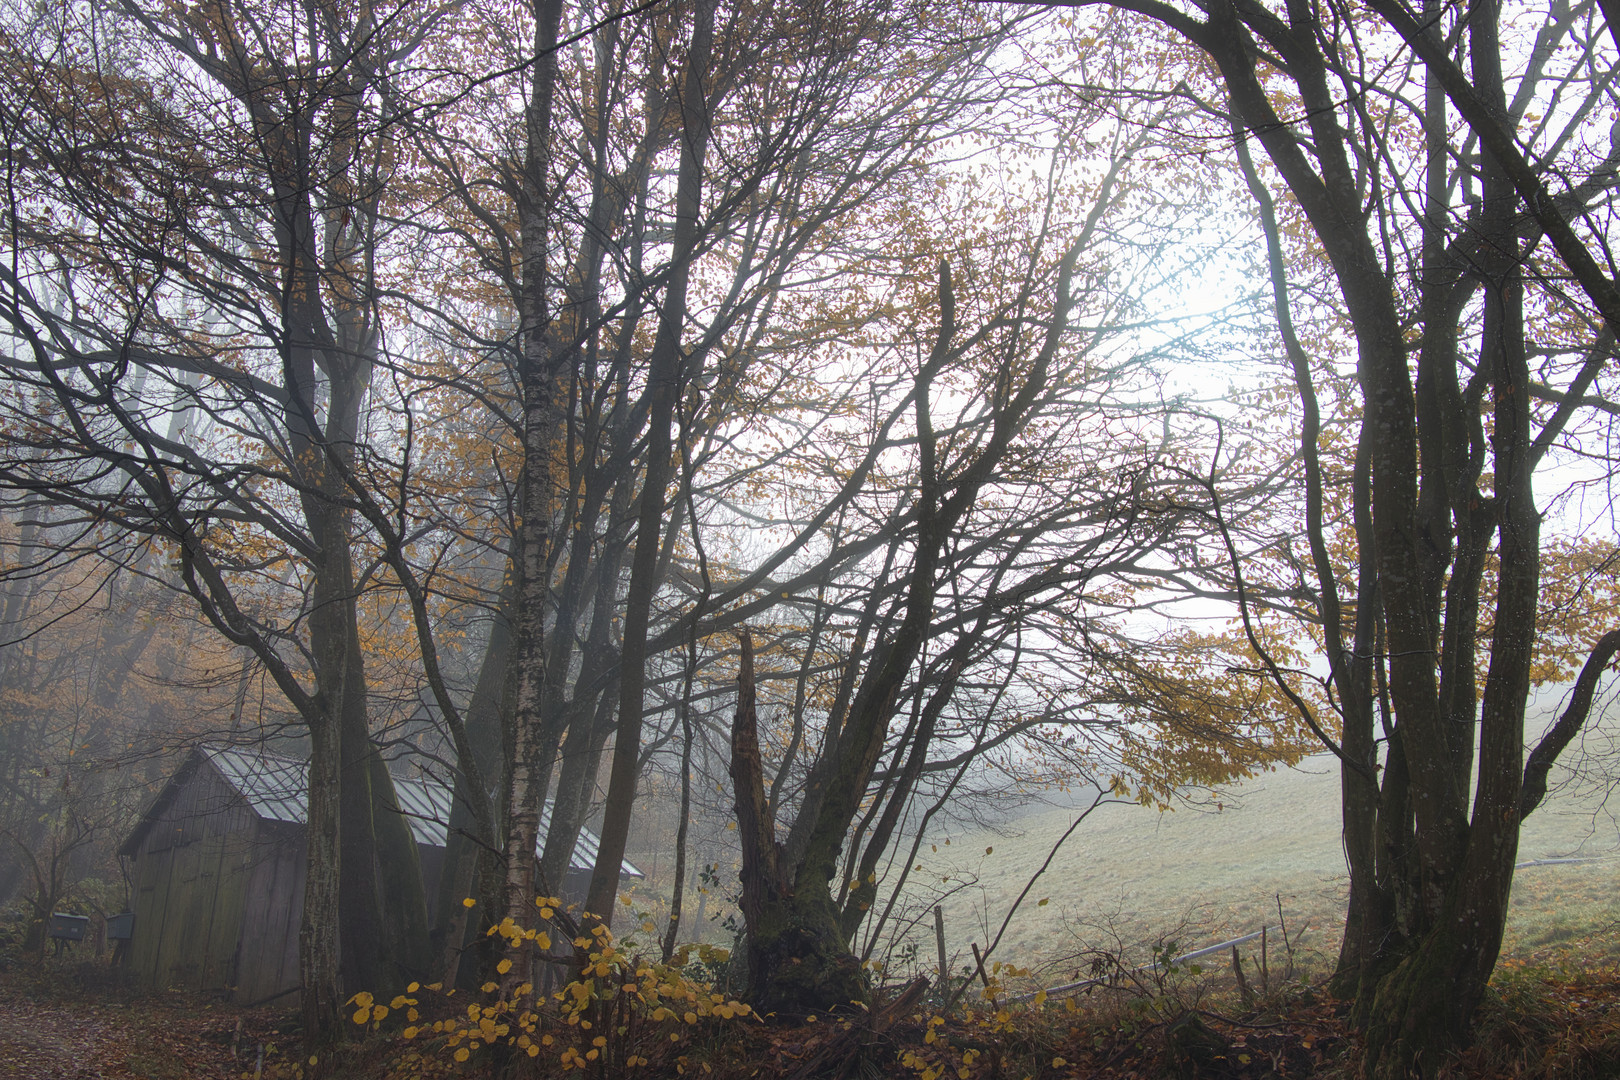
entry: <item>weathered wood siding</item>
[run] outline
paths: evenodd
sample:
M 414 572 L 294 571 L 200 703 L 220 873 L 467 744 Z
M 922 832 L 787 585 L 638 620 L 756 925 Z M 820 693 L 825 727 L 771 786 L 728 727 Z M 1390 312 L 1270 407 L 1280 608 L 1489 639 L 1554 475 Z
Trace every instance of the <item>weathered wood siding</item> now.
M 288 988 L 279 982 L 282 963 L 258 963 L 262 953 L 283 951 L 273 938 L 278 928 L 264 894 L 281 892 L 279 877 L 302 879 L 302 848 L 289 853 L 288 833 L 260 820 L 210 765 L 198 761 L 162 804 L 153 809 L 147 831 L 134 855 L 134 927 L 128 965 L 143 983 L 155 989 L 178 988 L 219 993 L 240 1000 L 254 1000 Z M 290 944 L 293 952 L 291 987 L 297 987 L 295 914 Z M 290 853 L 298 874 L 275 865 L 286 862 Z M 244 974 L 254 979 L 251 987 L 242 984 Z
M 306 849 L 303 827 L 279 822 L 259 821 L 247 875 L 235 1001 L 252 1005 L 299 989 L 298 936 L 306 877 Z
M 197 748 L 119 850 L 132 864 L 134 924 L 127 963 L 138 979 L 149 987 L 213 992 L 241 1004 L 256 1004 L 294 992 L 299 988 L 298 941 L 306 874 L 302 764 L 271 754 L 248 756 L 229 748 Z M 421 781 L 400 781 L 412 797 L 419 857 L 430 900 L 436 900 L 446 851 L 435 839 L 444 833 L 422 824 L 448 817 L 449 789 L 428 787 Z M 591 871 L 576 865 L 568 871 L 561 888 L 564 904 L 582 904 Z M 595 857 L 596 839 L 586 831 L 576 851 Z M 552 951 L 572 963 L 572 944 L 558 939 Z

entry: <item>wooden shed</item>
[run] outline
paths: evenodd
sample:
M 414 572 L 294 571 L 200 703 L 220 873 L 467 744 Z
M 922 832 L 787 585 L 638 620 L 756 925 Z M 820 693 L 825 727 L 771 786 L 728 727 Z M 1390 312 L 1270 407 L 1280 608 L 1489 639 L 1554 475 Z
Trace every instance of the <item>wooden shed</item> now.
M 214 991 L 247 1005 L 291 993 L 299 987 L 298 936 L 305 882 L 306 762 L 253 749 L 207 746 L 196 748 L 165 786 L 119 850 L 130 862 L 134 923 L 127 963 L 138 979 L 150 987 Z M 416 839 L 430 904 L 444 852 L 451 799 L 451 789 L 431 779 L 395 778 L 396 792 Z M 564 890 L 588 878 L 597 854 L 597 836 L 582 829 Z M 620 870 L 628 878 L 644 876 L 626 860 Z M 549 826 L 549 812 L 542 812 L 541 837 Z

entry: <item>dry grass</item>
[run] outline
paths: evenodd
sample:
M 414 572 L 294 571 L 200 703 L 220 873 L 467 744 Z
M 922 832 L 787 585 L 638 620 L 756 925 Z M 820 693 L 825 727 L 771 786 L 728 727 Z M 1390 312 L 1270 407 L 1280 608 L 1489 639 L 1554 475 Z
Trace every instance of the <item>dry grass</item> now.
M 1316 758 L 1302 767 L 1262 775 L 1207 810 L 1185 808 L 1164 814 L 1135 805 L 1101 807 L 1074 833 L 1026 900 L 998 949 L 997 958 L 1025 965 L 1052 964 L 1059 970 L 1086 947 L 1143 949 L 1170 936 L 1190 949 L 1277 924 L 1279 896 L 1292 938 L 1298 935 L 1307 962 L 1336 951 L 1344 903 L 1345 871 L 1340 841 L 1338 780 L 1332 761 Z M 1525 958 L 1620 923 L 1620 891 L 1614 888 L 1620 863 L 1620 832 L 1598 805 L 1587 805 L 1563 792 L 1527 821 L 1521 838 L 1520 861 L 1581 855 L 1597 862 L 1526 867 L 1517 876 L 1505 955 Z M 1016 821 L 1016 832 L 973 831 L 955 834 L 934 853 L 926 845 L 914 895 L 919 906 L 933 901 L 926 890 L 969 882 L 943 902 L 948 944 L 956 966 L 971 962 L 969 943 L 990 941 L 1013 900 L 1074 816 L 1072 811 L 1050 808 Z M 935 952 L 929 922 L 918 939 L 917 963 L 929 968 Z

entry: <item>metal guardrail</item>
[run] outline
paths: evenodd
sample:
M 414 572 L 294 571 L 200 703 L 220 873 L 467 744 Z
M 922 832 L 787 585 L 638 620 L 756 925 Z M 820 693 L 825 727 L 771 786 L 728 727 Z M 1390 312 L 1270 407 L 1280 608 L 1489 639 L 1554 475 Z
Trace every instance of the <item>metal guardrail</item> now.
M 1175 965 L 1194 961 L 1258 939 L 1272 932 L 1281 932 L 1277 927 L 1266 927 L 1261 930 L 1172 958 L 1168 963 Z M 1011 1003 L 1026 1003 L 1043 993 L 1049 998 L 1055 995 L 1071 993 L 1108 982 L 1107 976 L 1047 988 L 1043 990 L 1017 995 L 1007 999 Z M 1160 961 L 1133 969 L 1137 972 L 1153 971 L 1161 966 Z M 1300 933 L 1309 928 L 1305 926 Z
M 1174 965 L 1191 962 L 1255 940 L 1280 928 L 1267 927 L 1259 931 L 1184 954 L 1173 958 L 1169 963 Z M 1010 1003 L 1026 1003 L 1043 993 L 1048 997 L 1071 993 L 1108 982 L 1106 977 L 1083 980 L 1014 996 L 1007 999 Z M 1515 864 L 1515 870 L 1544 866 L 1578 864 L 1609 861 L 1609 856 L 1573 856 L 1529 860 Z M 1161 964 L 1156 963 L 1132 969 L 1135 973 L 1156 970 Z

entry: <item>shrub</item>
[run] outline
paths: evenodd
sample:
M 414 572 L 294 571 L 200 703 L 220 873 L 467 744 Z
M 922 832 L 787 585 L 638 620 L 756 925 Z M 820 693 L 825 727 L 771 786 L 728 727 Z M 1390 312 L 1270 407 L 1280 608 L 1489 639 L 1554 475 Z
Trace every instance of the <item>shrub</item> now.
M 549 995 L 526 982 L 506 990 L 493 980 L 481 986 L 481 998 L 459 1007 L 439 984 L 410 984 L 406 992 L 385 1003 L 364 992 L 351 999 L 353 1022 L 377 1032 L 402 1022 L 397 1036 L 411 1046 L 398 1057 L 399 1072 L 411 1077 L 444 1076 L 502 1061 L 514 1067 L 524 1059 L 550 1059 L 546 1064 L 602 1076 L 621 1076 L 654 1064 L 672 1064 L 684 1073 L 685 1052 L 695 1035 L 715 1024 L 752 1016 L 749 1006 L 715 990 L 713 984 L 691 974 L 724 966 L 725 950 L 703 945 L 680 947 L 668 962 L 647 960 L 637 952 L 634 937 L 617 942 L 608 927 L 597 925 L 573 940 L 577 965 L 572 979 Z M 508 918 L 488 931 L 505 939 L 508 950 L 551 948 L 547 931 L 521 928 Z M 540 898 L 541 916 L 549 919 L 557 901 Z M 511 958 L 498 962 L 497 975 L 511 971 Z

